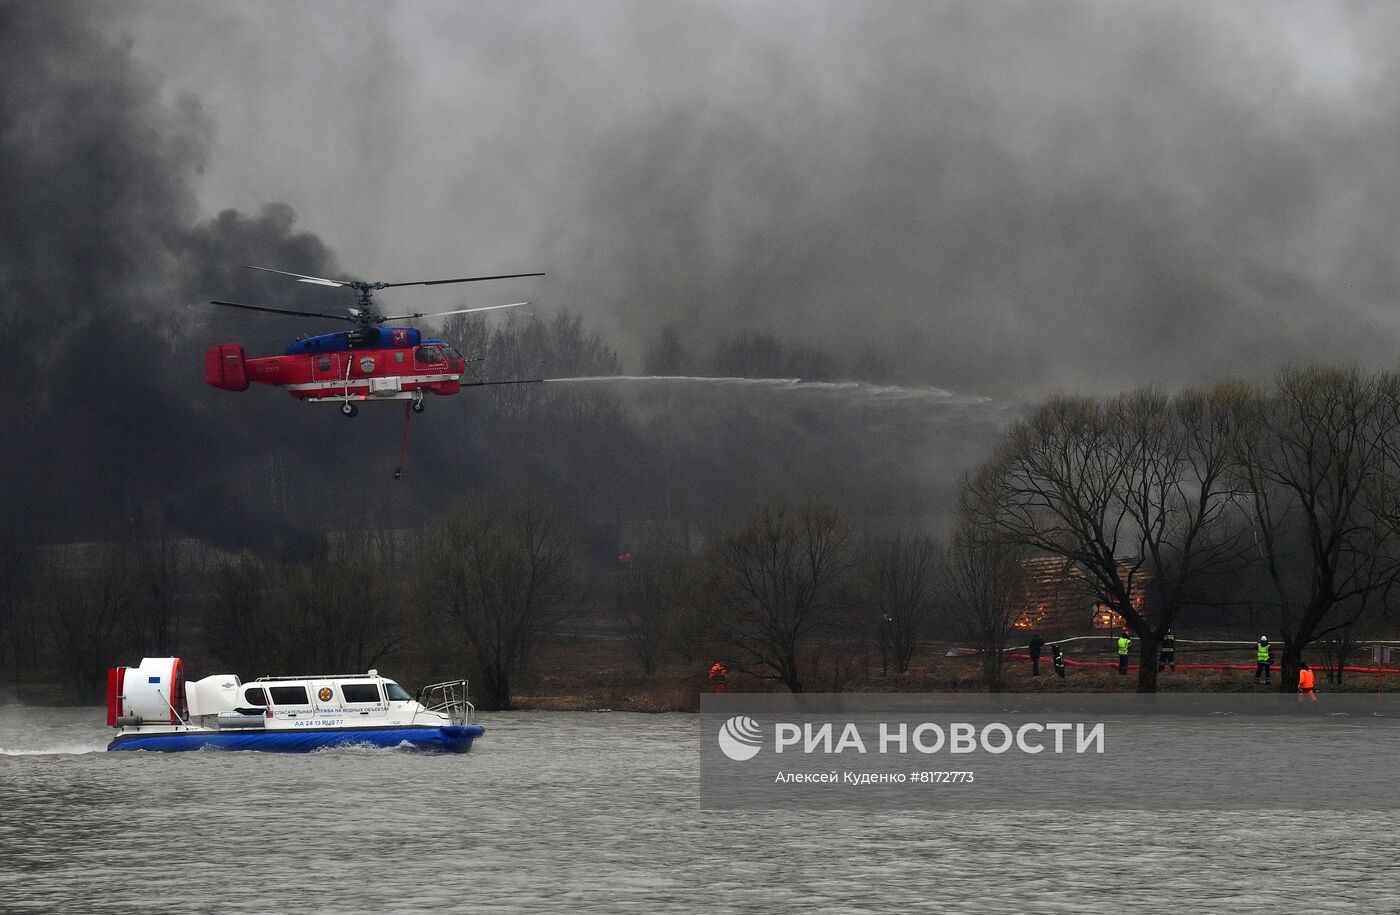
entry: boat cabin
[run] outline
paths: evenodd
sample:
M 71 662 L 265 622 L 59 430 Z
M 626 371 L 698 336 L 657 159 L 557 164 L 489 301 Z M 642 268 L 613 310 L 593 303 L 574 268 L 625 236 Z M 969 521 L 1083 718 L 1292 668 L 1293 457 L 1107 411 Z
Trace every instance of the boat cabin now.
M 336 726 L 383 723 L 425 710 L 415 697 L 397 683 L 371 670 L 363 674 L 327 675 L 304 677 L 265 677 L 245 683 L 235 675 L 215 675 L 187 684 L 186 696 L 190 719 L 218 716 L 221 727 L 234 723 L 234 716 L 264 719 L 265 727 L 288 722 L 314 722 L 318 726 Z
M 268 717 L 283 715 L 290 717 L 316 711 L 330 711 L 360 716 L 386 714 L 392 702 L 415 702 L 414 697 L 394 681 L 378 677 L 375 671 L 365 675 L 350 677 L 281 678 L 261 678 L 238 687 L 238 706 L 243 709 L 256 710 Z

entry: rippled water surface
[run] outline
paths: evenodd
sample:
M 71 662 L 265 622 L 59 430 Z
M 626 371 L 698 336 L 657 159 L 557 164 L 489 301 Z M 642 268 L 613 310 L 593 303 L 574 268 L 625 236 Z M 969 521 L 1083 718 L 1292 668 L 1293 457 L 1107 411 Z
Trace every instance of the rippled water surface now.
M 852 812 L 720 813 L 699 811 L 696 718 L 684 715 L 518 713 L 481 716 L 487 732 L 467 756 L 356 749 L 297 755 L 246 753 L 106 753 L 101 709 L 0 708 L 0 911 L 270 912 L 330 911 L 791 912 L 1335 912 L 1400 910 L 1396 879 L 1400 829 L 1395 814 L 1292 813 L 1286 807 L 1214 814 L 1136 802 L 1130 777 L 1104 782 L 1102 802 L 1080 812 L 1042 811 L 896 815 Z

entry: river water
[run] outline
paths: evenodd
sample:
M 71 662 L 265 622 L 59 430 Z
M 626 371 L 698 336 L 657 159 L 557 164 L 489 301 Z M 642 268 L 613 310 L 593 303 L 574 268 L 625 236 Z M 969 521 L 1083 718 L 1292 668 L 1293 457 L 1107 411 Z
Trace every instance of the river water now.
M 1135 912 L 1400 911 L 1400 822 L 1394 812 L 1336 814 L 1269 809 L 1223 812 L 1134 810 L 1129 783 L 1106 783 L 1101 803 L 1082 811 L 915 813 L 701 811 L 696 716 L 605 713 L 505 713 L 480 716 L 488 732 L 466 756 L 351 749 L 294 755 L 248 753 L 108 754 L 101 709 L 42 709 L 0 706 L 0 910 L 8 912 L 360 912 L 436 910 L 491 912 Z

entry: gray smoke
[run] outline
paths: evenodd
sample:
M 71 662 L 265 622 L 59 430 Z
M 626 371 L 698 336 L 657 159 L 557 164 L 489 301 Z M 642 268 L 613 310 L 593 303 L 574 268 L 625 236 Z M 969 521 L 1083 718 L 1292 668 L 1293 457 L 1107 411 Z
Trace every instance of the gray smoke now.
M 43 540 L 99 539 L 139 530 L 186 530 L 235 541 L 285 526 L 286 514 L 262 499 L 265 458 L 293 459 L 315 449 L 304 437 L 267 435 L 280 403 L 257 415 L 245 402 L 216 405 L 202 378 L 202 348 L 227 330 L 208 305 L 193 306 L 211 293 L 261 295 L 259 281 L 233 274 L 235 266 L 251 256 L 334 269 L 327 248 L 312 236 L 295 232 L 289 209 L 272 205 L 255 217 L 227 211 L 211 221 L 198 222 L 193 185 L 203 164 L 211 125 L 193 96 L 171 97 L 131 60 L 129 50 L 105 38 L 89 7 L 64 4 L 4 3 L 0 8 L 0 189 L 6 203 L 0 225 L 0 315 L 7 341 L 0 376 L 9 410 L 0 455 L 7 479 L 0 505 L 0 532 Z M 243 336 L 271 342 L 272 333 L 254 328 Z
M 1400 39 L 1400 12 L 1392 4 L 1241 0 L 1168 5 L 1096 2 L 632 2 L 344 5 L 256 3 L 219 7 L 134 4 L 111 13 L 139 53 L 178 86 L 200 90 L 220 125 L 202 192 L 207 208 L 284 198 L 319 225 L 334 226 L 337 246 L 358 269 L 415 275 L 452 267 L 550 270 L 531 298 L 580 310 L 621 339 L 630 365 L 667 324 L 700 350 L 738 330 L 772 332 L 793 343 L 881 353 L 905 381 L 1032 399 L 1053 386 L 1106 390 L 1148 381 L 1173 386 L 1232 376 L 1267 377 L 1286 361 L 1391 363 L 1398 339 L 1393 248 L 1400 198 L 1391 170 L 1400 117 L 1391 87 Z
M 891 385 L 1031 399 L 1056 386 L 1103 390 L 1150 381 L 1175 386 L 1227 376 L 1266 377 L 1285 361 L 1393 361 L 1397 190 L 1390 173 L 1400 122 L 1390 88 L 1400 15 L 1387 5 L 815 2 L 333 5 L 318 3 L 0 4 L 0 311 L 9 341 L 0 376 L 13 419 L 0 451 L 9 474 L 4 514 L 63 538 L 155 513 L 186 529 L 239 542 L 344 524 L 352 517 L 431 517 L 433 505 L 465 485 L 543 484 L 579 514 L 613 525 L 663 512 L 734 514 L 771 489 L 809 489 L 863 511 L 941 512 L 954 482 L 1006 420 L 1000 407 L 960 401 L 917 414 L 921 399 L 636 394 L 611 388 L 556 397 L 531 415 L 511 413 L 503 392 L 445 400 L 416 429 L 410 478 L 386 491 L 400 417 L 388 409 L 350 423 L 266 389 L 235 396 L 201 384 L 203 347 L 234 339 L 261 355 L 319 328 L 297 320 L 214 312 L 209 297 L 328 310 L 346 305 L 337 295 L 242 270 L 243 263 L 390 280 L 546 269 L 545 280 L 384 297 L 411 308 L 533 299 L 544 315 L 566 307 L 605 331 L 633 370 L 667 326 L 697 355 L 741 333 L 772 334 L 790 348 L 824 348 L 842 365 L 885 364 Z
M 11 77 L 0 88 L 0 170 L 10 201 L 0 253 L 0 311 L 11 345 L 3 362 L 10 423 L 0 445 L 7 481 L 0 504 L 0 534 L 20 541 L 48 542 L 191 533 L 223 545 L 298 548 L 320 532 L 357 525 L 413 526 L 431 520 L 443 503 L 467 487 L 531 486 L 545 490 L 587 527 L 600 555 L 630 520 L 670 517 L 706 522 L 742 514 L 766 494 L 821 495 L 867 512 L 933 514 L 943 510 L 955 472 L 936 458 L 991 439 L 993 424 L 959 410 L 978 403 L 933 389 L 794 384 L 758 397 L 641 391 L 626 400 L 611 388 L 530 394 L 528 389 L 491 388 L 432 404 L 416 426 L 407 479 L 390 481 L 403 412 L 369 407 L 354 423 L 265 387 L 234 395 L 203 384 L 202 353 L 211 344 L 238 339 L 254 354 L 276 353 L 297 334 L 325 330 L 317 322 L 215 309 L 208 298 L 326 310 L 349 305 L 343 290 L 319 290 L 242 268 L 248 262 L 322 275 L 343 275 L 327 244 L 298 228 L 292 208 L 279 203 L 199 217 L 195 194 L 215 124 L 196 96 L 172 96 L 84 7 L 0 4 L 0 56 Z M 573 323 L 529 317 L 477 323 L 497 329 L 482 372 L 497 380 L 563 371 L 590 375 L 618 367 L 604 343 Z

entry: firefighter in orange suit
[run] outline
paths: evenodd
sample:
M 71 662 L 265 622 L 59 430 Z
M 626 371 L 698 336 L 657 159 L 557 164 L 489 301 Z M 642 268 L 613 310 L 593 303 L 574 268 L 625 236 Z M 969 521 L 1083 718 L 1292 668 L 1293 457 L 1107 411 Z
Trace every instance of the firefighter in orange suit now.
M 716 661 L 711 667 L 708 674 L 708 678 L 710 682 L 713 693 L 722 693 L 726 692 L 727 677 L 727 670 L 721 662 Z
M 1314 673 L 1306 663 L 1300 664 L 1298 678 L 1298 684 L 1299 702 L 1303 702 L 1305 696 L 1312 701 L 1316 701 L 1315 688 L 1315 677 Z

